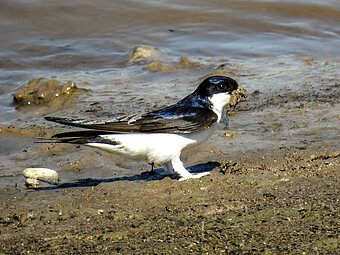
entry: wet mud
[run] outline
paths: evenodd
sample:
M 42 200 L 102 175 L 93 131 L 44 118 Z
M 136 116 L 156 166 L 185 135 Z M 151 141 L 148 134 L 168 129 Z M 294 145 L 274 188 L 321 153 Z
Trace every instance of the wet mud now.
M 58 254 L 63 253 L 115 253 L 124 254 L 151 253 L 180 254 L 187 253 L 268 254 L 272 253 L 295 254 L 336 254 L 339 249 L 339 175 L 340 157 L 339 150 L 311 146 L 304 148 L 285 148 L 272 150 L 250 151 L 244 154 L 231 156 L 212 171 L 211 175 L 198 180 L 180 182 L 167 178 L 161 180 L 107 179 L 83 180 L 87 187 L 82 186 L 81 181 L 71 186 L 60 186 L 56 189 L 37 191 L 21 190 L 14 198 L 3 200 L 0 218 L 2 241 L 0 245 L 1 252 L 13 254 L 44 253 Z
M 29 81 L 27 85 L 23 85 L 13 97 L 14 103 L 18 110 L 25 111 L 26 114 L 32 112 L 36 113 L 44 114 L 63 109 L 65 107 L 71 104 L 71 102 L 78 98 L 79 94 L 83 93 L 88 90 L 82 88 L 78 88 L 75 83 L 71 81 L 63 83 L 58 80 L 49 80 L 45 78 L 36 78 Z
M 150 166 L 144 162 L 129 161 L 121 157 L 83 147 L 61 144 L 36 144 L 34 137 L 49 137 L 61 128 L 41 122 L 38 126 L 16 127 L 1 127 L 1 134 L 14 144 L 17 138 L 28 146 L 24 149 L 19 146 L 3 151 L 2 158 L 10 172 L 3 171 L 2 181 L 7 178 L 9 182 L 0 190 L 1 204 L 0 220 L 2 241 L 0 245 L 1 252 L 13 254 L 44 253 L 57 254 L 102 253 L 134 254 L 150 253 L 181 254 L 185 253 L 268 254 L 335 254 L 339 249 L 339 192 L 340 154 L 338 124 L 340 120 L 338 110 L 339 98 L 338 83 L 332 83 L 326 88 L 269 96 L 257 90 L 250 92 L 246 101 L 236 102 L 237 106 L 228 110 L 230 122 L 229 130 L 221 124 L 220 129 L 209 141 L 198 147 L 184 152 L 182 158 L 191 171 L 211 170 L 211 174 L 200 179 L 181 182 L 160 175 L 162 169 L 156 167 L 155 173 L 150 173 Z M 36 190 L 28 189 L 24 186 L 25 178 L 20 174 L 27 165 L 38 167 L 47 167 L 58 170 L 60 178 L 59 182 L 46 182 Z M 77 107 L 81 113 L 84 106 L 80 101 Z M 322 115 L 322 122 L 315 121 Z

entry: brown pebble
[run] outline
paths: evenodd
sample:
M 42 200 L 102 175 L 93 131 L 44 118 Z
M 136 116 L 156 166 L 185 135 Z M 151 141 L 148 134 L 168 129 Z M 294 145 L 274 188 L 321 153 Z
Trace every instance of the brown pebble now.
M 233 138 L 234 136 L 234 134 L 230 131 L 228 131 L 223 135 L 227 138 Z

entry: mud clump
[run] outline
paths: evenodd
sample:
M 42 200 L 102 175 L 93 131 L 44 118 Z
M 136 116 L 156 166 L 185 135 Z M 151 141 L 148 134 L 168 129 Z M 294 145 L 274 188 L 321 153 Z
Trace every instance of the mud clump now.
M 182 69 L 187 69 L 200 67 L 203 65 L 199 62 L 193 62 L 188 59 L 189 58 L 182 56 L 184 57 L 181 57 L 178 63 L 172 64 L 166 64 L 162 61 L 158 60 L 154 61 L 148 66 L 148 70 L 154 72 L 170 72 Z
M 128 65 L 129 64 L 131 64 L 136 63 L 154 59 L 160 55 L 160 49 L 157 48 L 153 46 L 147 45 L 141 45 L 133 48 L 129 53 Z
M 239 86 L 240 87 L 236 90 L 232 92 L 229 105 L 232 107 L 235 107 L 238 103 L 242 101 L 242 99 L 247 97 L 248 96 L 247 92 L 244 88 Z
M 37 78 L 29 81 L 27 86 L 24 87 L 20 90 L 14 95 L 14 100 L 18 107 L 33 105 L 44 105 L 50 107 L 55 107 L 60 105 L 71 99 L 77 97 L 77 93 L 79 90 L 74 82 L 61 83 L 60 81 L 56 80 L 48 80 L 44 78 Z
M 187 57 L 181 57 L 179 64 L 180 67 L 183 68 L 189 68 L 200 67 L 201 65 L 202 64 L 198 62 L 194 62 L 190 61 Z

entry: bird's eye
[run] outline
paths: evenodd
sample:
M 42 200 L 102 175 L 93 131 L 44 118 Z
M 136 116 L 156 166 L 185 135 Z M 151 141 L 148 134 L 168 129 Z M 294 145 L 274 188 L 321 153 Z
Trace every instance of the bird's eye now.
M 218 90 L 223 91 L 226 89 L 226 85 L 222 83 L 221 83 L 217 85 Z

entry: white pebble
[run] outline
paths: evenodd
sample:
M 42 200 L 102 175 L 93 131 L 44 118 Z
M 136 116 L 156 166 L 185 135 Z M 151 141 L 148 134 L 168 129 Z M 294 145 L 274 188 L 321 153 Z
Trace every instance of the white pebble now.
M 54 170 L 49 169 L 45 168 L 27 168 L 23 171 L 23 175 L 27 178 L 39 179 L 42 180 L 51 181 L 55 182 L 59 180 L 58 173 Z

